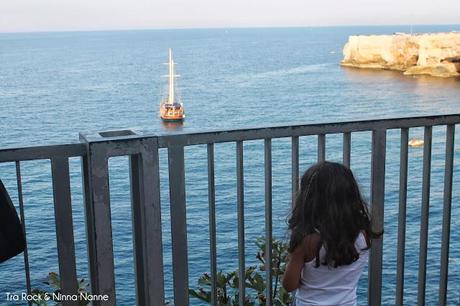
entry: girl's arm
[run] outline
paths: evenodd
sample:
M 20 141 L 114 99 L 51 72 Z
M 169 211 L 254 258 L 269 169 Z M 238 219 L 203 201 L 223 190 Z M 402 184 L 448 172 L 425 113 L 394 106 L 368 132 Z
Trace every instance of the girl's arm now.
M 282 284 L 285 289 L 290 292 L 298 288 L 300 281 L 301 272 L 304 264 L 304 260 L 305 254 L 303 244 L 300 244 L 293 252 L 289 254 L 285 272 L 283 278 Z
M 289 292 L 290 292 L 298 288 L 300 283 L 301 272 L 305 262 L 308 262 L 314 259 L 316 255 L 316 251 L 320 242 L 320 236 L 317 234 L 311 234 L 305 236 L 302 242 L 296 248 L 293 252 L 289 254 L 285 272 L 283 278 L 283 287 Z

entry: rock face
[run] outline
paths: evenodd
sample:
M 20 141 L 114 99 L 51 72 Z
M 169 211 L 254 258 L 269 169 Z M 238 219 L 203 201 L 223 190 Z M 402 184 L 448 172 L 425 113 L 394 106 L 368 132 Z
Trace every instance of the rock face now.
M 425 74 L 440 77 L 451 77 L 460 76 L 460 33 L 454 32 L 450 33 L 422 34 L 413 35 L 401 33 L 390 35 L 350 36 L 348 41 L 343 50 L 344 58 L 340 65 L 359 68 L 387 69 L 403 71 L 407 75 Z

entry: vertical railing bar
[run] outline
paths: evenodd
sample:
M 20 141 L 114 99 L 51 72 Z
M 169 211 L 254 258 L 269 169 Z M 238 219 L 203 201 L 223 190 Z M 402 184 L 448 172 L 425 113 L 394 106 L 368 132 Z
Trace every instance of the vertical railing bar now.
M 88 143 L 87 157 L 83 157 L 83 178 L 85 185 L 85 207 L 86 229 L 88 244 L 88 260 L 92 294 L 102 294 L 108 296 L 108 301 L 93 301 L 93 305 L 116 305 L 116 298 L 114 264 L 113 246 L 111 216 L 109 178 L 107 145 L 103 143 Z
M 141 185 L 139 170 L 141 161 L 140 154 L 136 154 L 129 157 L 129 170 L 131 194 L 133 237 L 134 263 L 136 280 L 135 284 L 136 286 L 136 305 L 144 305 L 148 302 L 145 298 L 146 292 L 142 273 L 144 269 L 143 264 L 144 260 L 142 250 L 142 238 L 139 219 L 141 214 L 140 208 L 141 204 L 140 184 Z
M 170 197 L 172 249 L 174 296 L 174 305 L 189 306 L 188 291 L 188 262 L 186 208 L 185 179 L 184 145 L 179 144 L 173 144 L 168 149 L 169 179 Z
M 444 184 L 443 207 L 442 235 L 440 276 L 439 295 L 439 301 L 438 305 L 446 305 L 447 301 L 448 270 L 450 235 L 451 214 L 452 194 L 453 165 L 454 155 L 455 125 L 447 125 L 446 134 L 446 142 L 445 165 Z
M 265 259 L 266 281 L 266 305 L 270 306 L 273 304 L 272 275 L 272 143 L 271 139 L 265 139 L 264 144 L 264 155 L 265 177 Z
M 144 193 L 153 192 L 149 197 L 153 197 L 153 205 L 148 201 L 145 205 L 148 209 L 151 205 L 154 209 L 144 215 L 144 224 L 147 224 L 145 231 L 146 235 L 144 243 L 148 245 L 147 254 L 148 254 L 149 270 L 148 278 L 150 295 L 152 295 L 154 303 L 165 304 L 164 283 L 164 274 L 163 251 L 162 233 L 161 210 L 160 166 L 159 155 L 158 138 L 156 138 L 154 144 L 146 149 L 143 153 L 150 157 L 149 159 L 143 159 L 144 179 Z M 151 176 L 148 175 L 149 171 L 153 172 Z M 153 165 L 149 164 L 147 161 L 152 161 Z M 154 221 L 152 226 L 150 221 Z M 146 176 L 151 179 L 147 180 Z
M 409 132 L 408 128 L 402 128 L 401 131 L 400 156 L 400 169 L 399 192 L 399 204 L 398 227 L 397 254 L 397 272 L 396 295 L 395 305 L 403 305 L 404 281 L 405 251 L 406 225 L 406 215 L 407 193 L 408 158 L 408 136 Z
M 217 243 L 216 236 L 216 219 L 215 196 L 215 173 L 214 150 L 214 144 L 210 142 L 207 146 L 208 168 L 208 190 L 209 212 L 209 221 L 210 243 L 210 255 L 211 277 L 211 305 L 217 305 L 217 254 L 216 247 Z
M 237 141 L 236 145 L 237 177 L 237 203 L 238 225 L 238 264 L 239 262 L 238 275 L 239 280 L 238 284 L 239 300 L 239 305 L 244 305 L 245 297 L 245 245 L 244 241 L 245 237 L 244 222 L 244 173 L 243 150 L 243 141 Z
M 326 157 L 326 135 L 324 134 L 319 134 L 318 137 L 318 154 L 317 159 L 318 157 L 318 162 L 325 161 Z
M 294 207 L 295 203 L 296 194 L 298 190 L 299 186 L 299 137 L 297 136 L 293 136 L 292 139 L 292 159 L 291 157 L 292 165 L 292 180 L 291 178 L 292 184 L 292 207 Z
M 343 133 L 343 164 L 348 167 L 350 167 L 351 151 L 351 134 L 350 132 L 347 132 Z
M 386 130 L 382 129 L 383 130 L 374 130 L 372 133 L 372 157 L 371 180 L 371 208 L 372 222 L 371 226 L 373 232 L 380 233 L 383 231 L 384 219 L 384 200 L 385 178 L 386 135 Z M 371 248 L 369 263 L 369 276 L 368 280 L 369 284 L 368 297 L 368 305 L 377 306 L 381 305 L 382 271 L 383 247 L 383 237 L 378 238 L 373 240 Z
M 51 161 L 53 188 L 55 218 L 57 247 L 59 264 L 60 282 L 60 292 L 64 295 L 77 295 L 78 291 L 77 281 L 73 224 L 70 186 L 69 161 L 67 157 L 53 157 Z M 78 301 L 62 301 L 63 305 L 78 305 Z
M 19 206 L 20 210 L 21 224 L 25 239 L 24 257 L 24 261 L 26 281 L 27 294 L 31 295 L 31 287 L 30 272 L 28 252 L 28 248 L 26 230 L 25 216 L 23 198 L 22 183 L 21 172 L 20 161 L 15 162 L 16 167 L 17 189 Z M 28 301 L 28 305 L 32 305 L 32 301 Z
M 89 167 L 90 169 L 89 159 L 87 155 L 81 157 L 82 186 L 85 205 L 84 204 L 86 223 L 86 235 L 87 243 L 88 265 L 89 269 L 88 269 L 90 284 L 90 292 L 94 292 L 92 286 L 93 288 L 93 282 L 92 280 L 97 278 L 97 270 L 94 266 L 96 263 L 92 259 L 90 255 L 95 254 L 96 250 L 94 235 L 91 233 L 94 233 L 94 224 L 89 221 L 94 219 L 94 213 L 92 209 L 91 202 L 92 194 L 91 196 L 92 189 L 90 185 L 90 174 Z
M 427 256 L 428 236 L 429 208 L 430 185 L 431 165 L 432 132 L 432 126 L 426 126 L 424 130 L 424 142 L 423 165 L 422 193 L 421 214 L 420 239 L 419 262 L 418 285 L 418 291 L 417 304 L 420 306 L 425 304 L 426 273 Z
M 157 140 L 156 138 L 145 139 L 133 144 L 138 146 L 140 153 L 136 154 L 130 156 L 130 170 L 132 205 L 133 231 L 134 235 L 133 244 L 134 242 L 137 301 L 138 305 L 164 305 L 164 284 L 162 234 L 161 217 L 160 189 L 159 174 L 159 160 Z

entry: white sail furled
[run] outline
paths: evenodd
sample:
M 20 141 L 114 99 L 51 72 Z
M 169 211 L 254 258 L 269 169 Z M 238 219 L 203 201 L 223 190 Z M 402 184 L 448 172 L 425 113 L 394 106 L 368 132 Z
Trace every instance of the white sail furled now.
M 172 49 L 170 47 L 169 52 L 169 63 L 168 61 L 169 69 L 169 76 L 168 74 L 169 80 L 169 86 L 167 102 L 169 104 L 173 104 L 176 102 L 175 99 L 175 78 L 180 76 L 175 74 L 175 63 L 173 59 L 172 53 Z

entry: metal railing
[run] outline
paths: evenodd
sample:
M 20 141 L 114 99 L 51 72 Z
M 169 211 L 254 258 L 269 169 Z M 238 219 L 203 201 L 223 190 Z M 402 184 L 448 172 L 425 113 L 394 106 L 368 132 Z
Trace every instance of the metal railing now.
M 449 257 L 455 124 L 460 123 L 460 114 L 451 115 L 285 126 L 192 133 L 182 132 L 162 135 L 137 133 L 129 130 L 80 135 L 81 144 L 72 144 L 0 150 L 0 163 L 15 161 L 20 213 L 24 225 L 24 205 L 22 197 L 21 161 L 46 159 L 51 161 L 57 244 L 62 294 L 77 294 L 75 251 L 72 222 L 72 214 L 69 172 L 69 157 L 81 157 L 84 190 L 88 257 L 91 290 L 92 294 L 107 294 L 110 300 L 103 305 L 116 305 L 114 260 L 110 200 L 108 159 L 115 156 L 129 156 L 134 245 L 136 296 L 138 305 L 163 305 L 165 301 L 160 195 L 159 149 L 167 148 L 169 176 L 174 305 L 189 305 L 189 299 L 185 164 L 184 147 L 201 144 L 207 144 L 207 160 L 210 248 L 212 290 L 211 299 L 215 306 L 217 300 L 216 291 L 217 259 L 216 242 L 215 143 L 236 142 L 237 227 L 238 231 L 238 262 L 240 279 L 244 279 L 245 264 L 245 198 L 244 189 L 243 142 L 251 140 L 264 140 L 264 181 L 266 261 L 271 266 L 272 218 L 272 138 L 291 138 L 292 192 L 297 191 L 299 178 L 299 137 L 317 135 L 317 160 L 326 159 L 326 138 L 328 134 L 343 134 L 343 164 L 350 166 L 352 133 L 366 131 L 372 133 L 371 162 L 371 192 L 370 199 L 373 218 L 372 229 L 377 232 L 384 229 L 384 215 L 386 138 L 388 130 L 400 129 L 399 214 L 398 219 L 396 305 L 403 305 L 408 163 L 408 137 L 410 128 L 424 127 L 423 174 L 418 282 L 418 305 L 424 305 L 425 301 L 432 138 L 432 126 L 447 126 L 446 135 L 444 188 L 439 290 L 439 305 L 446 305 Z M 383 241 L 381 237 L 373 242 L 370 256 L 368 284 L 368 305 L 380 305 L 382 298 L 382 273 Z M 29 259 L 26 251 L 24 255 L 27 288 L 30 293 Z M 239 303 L 243 304 L 245 283 L 239 281 Z M 266 287 L 267 305 L 272 305 L 271 285 Z M 266 283 L 271 283 L 272 278 L 271 269 L 266 268 Z M 76 305 L 76 302 L 67 301 L 66 305 Z

